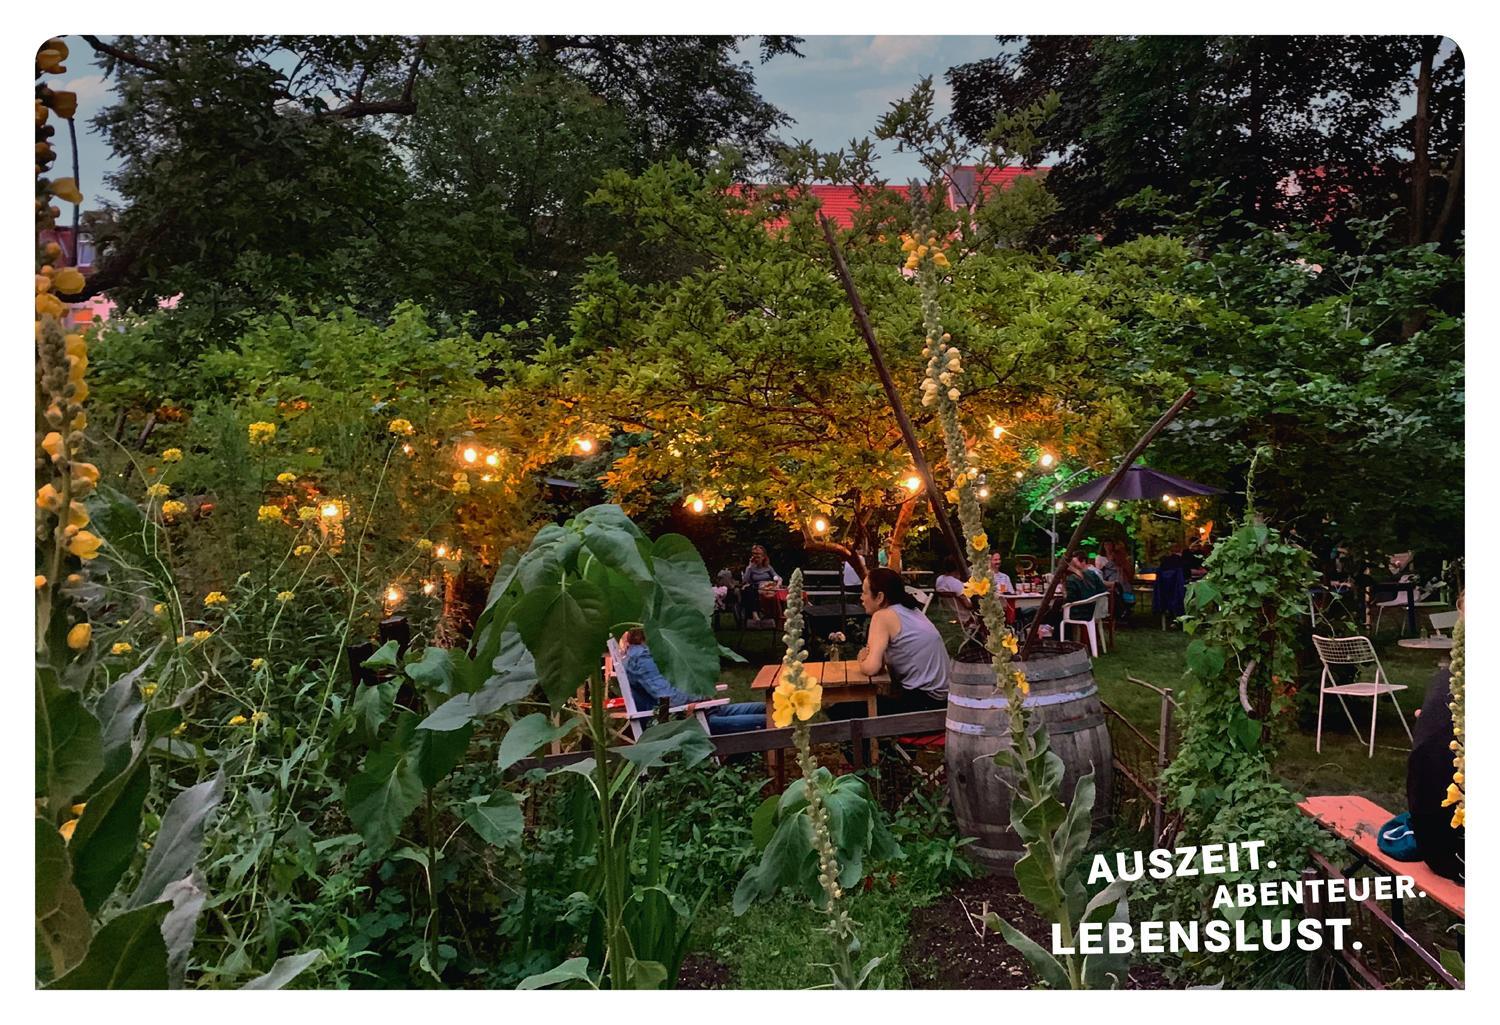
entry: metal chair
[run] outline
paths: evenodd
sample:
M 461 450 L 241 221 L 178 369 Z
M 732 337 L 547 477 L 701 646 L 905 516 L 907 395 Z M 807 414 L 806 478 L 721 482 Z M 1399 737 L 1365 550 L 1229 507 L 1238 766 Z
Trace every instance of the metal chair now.
M 1107 591 L 1091 597 L 1063 605 L 1061 619 L 1059 623 L 1059 639 L 1064 639 L 1069 628 L 1080 630 L 1085 634 L 1092 658 L 1096 658 L 1107 651 L 1104 629 L 1109 613 L 1110 595 Z
M 980 638 L 983 628 L 982 622 L 967 598 L 960 594 L 951 592 L 938 592 L 937 596 L 945 610 L 953 616 L 953 620 L 963 634 L 963 638 L 959 646 L 959 650 L 971 643 L 980 643 Z
M 913 587 L 909 587 L 906 592 L 918 601 L 918 610 L 924 615 L 926 615 L 930 606 L 933 596 L 932 592 L 919 588 Z
M 1313 641 L 1323 666 L 1321 677 L 1315 751 L 1321 753 L 1321 734 L 1325 695 L 1333 694 L 1342 706 L 1359 740 L 1363 743 L 1353 716 L 1344 700 L 1344 696 L 1370 697 L 1372 702 L 1368 756 L 1373 757 L 1378 696 L 1389 693 L 1410 743 L 1412 735 L 1400 706 L 1395 697 L 1395 692 L 1407 689 L 1405 685 L 1389 683 L 1369 638 L 1362 636 L 1335 638 L 1314 635 Z M 1373 680 L 1343 684 L 1336 683 L 1333 668 L 1339 665 L 1359 666 L 1374 665 Z
M 1440 613 L 1433 613 L 1429 615 L 1429 622 L 1432 630 L 1440 636 L 1451 636 L 1451 631 L 1456 625 L 1460 614 L 1456 611 Z

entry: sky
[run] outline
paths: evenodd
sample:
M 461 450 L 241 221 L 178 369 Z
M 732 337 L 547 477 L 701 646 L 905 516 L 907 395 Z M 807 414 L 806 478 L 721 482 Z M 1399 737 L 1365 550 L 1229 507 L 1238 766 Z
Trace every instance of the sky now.
M 942 77 L 953 65 L 996 54 L 1000 48 L 993 36 L 808 36 L 799 48 L 805 58 L 780 56 L 761 66 L 754 36 L 746 42 L 742 56 L 753 65 L 762 96 L 795 119 L 782 133 L 786 141 L 807 140 L 820 150 L 838 149 L 854 138 L 872 134 L 875 123 L 892 102 L 905 96 L 923 75 L 932 75 L 939 114 L 948 112 L 951 92 Z M 118 203 L 118 196 L 104 184 L 103 177 L 117 166 L 106 143 L 88 127 L 91 118 L 112 101 L 112 84 L 104 78 L 88 44 L 79 37 L 66 37 L 71 52 L 69 76 L 54 87 L 77 92 L 81 187 L 92 202 L 104 198 Z M 918 162 L 912 154 L 896 154 L 892 146 L 882 146 L 877 171 L 896 183 L 921 173 Z

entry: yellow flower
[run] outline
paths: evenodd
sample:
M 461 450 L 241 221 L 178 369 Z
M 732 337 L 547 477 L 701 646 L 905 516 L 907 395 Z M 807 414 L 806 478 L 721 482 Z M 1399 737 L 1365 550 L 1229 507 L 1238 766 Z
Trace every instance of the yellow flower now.
M 937 251 L 932 254 L 932 260 L 934 264 L 940 267 L 946 268 L 950 266 L 948 259 L 942 251 Z
M 821 708 L 821 685 L 815 683 L 807 687 L 797 690 L 791 697 L 792 703 L 798 718 L 803 721 L 809 720 Z
M 75 204 L 82 204 L 83 198 L 77 186 L 75 178 L 62 178 L 51 182 L 51 190 L 54 195 L 67 202 Z M 81 289 L 63 289 L 72 292 Z
M 44 485 L 37 491 L 36 507 L 52 512 L 57 512 L 61 507 L 62 495 L 49 483 Z
M 76 818 L 81 817 L 86 808 L 86 802 L 72 805 L 69 813 Z
M 201 643 L 207 640 L 212 636 L 212 632 L 208 630 L 198 630 L 193 632 L 192 637 L 194 640 Z
M 228 725 L 232 727 L 243 725 L 248 722 L 247 718 L 245 716 L 237 714 L 228 721 Z
M 116 656 L 131 653 L 134 649 L 130 643 L 122 641 L 114 643 L 111 648 L 111 654 Z
M 977 595 L 983 596 L 989 592 L 991 585 L 991 580 L 986 576 L 982 576 L 967 581 L 964 586 L 963 592 L 966 597 L 971 597 Z
M 81 502 L 73 501 L 70 505 L 68 520 L 68 525 L 80 530 L 89 524 L 89 515 L 86 507 Z
M 415 542 L 415 545 L 418 550 L 424 552 L 430 551 L 434 546 L 433 542 L 429 539 L 423 538 Z
M 1017 670 L 1012 673 L 1012 682 L 1015 688 L 1020 692 L 1023 697 L 1029 695 L 1030 689 L 1029 682 L 1023 672 Z
M 773 694 L 773 725 L 778 728 L 783 728 L 791 724 L 794 713 L 794 708 L 791 698 L 797 689 L 788 683 L 784 682 L 776 688 Z
M 60 826 L 58 831 L 66 842 L 70 841 L 78 823 L 79 819 L 71 819 Z
M 1450 824 L 1451 828 L 1460 828 L 1464 826 L 1465 822 L 1465 807 L 1456 808 Z
M 257 724 L 265 722 L 269 719 L 267 712 L 262 711 L 255 711 L 250 718 L 250 722 Z
M 277 426 L 273 423 L 261 421 L 252 423 L 248 427 L 248 434 L 249 442 L 253 445 L 264 445 L 269 443 L 274 437 L 277 431 Z
M 408 436 L 415 433 L 415 427 L 407 420 L 402 418 L 398 418 L 390 421 L 388 425 L 388 431 L 394 435 L 404 435 Z
M 165 606 L 164 603 L 155 603 L 152 608 L 153 614 L 159 616 L 163 614 L 165 610 Z
M 317 508 L 312 506 L 300 506 L 297 510 L 297 516 L 300 521 L 305 523 L 314 520 L 318 518 L 319 512 Z
M 71 295 L 83 291 L 86 282 L 83 274 L 74 268 L 65 268 L 57 272 L 53 279 L 53 284 L 57 291 L 63 294 Z M 70 199 L 71 202 L 81 202 L 81 195 L 76 199 Z M 71 195 L 78 196 L 76 187 Z
M 99 548 L 103 540 L 91 532 L 83 530 L 75 534 L 68 543 L 67 548 L 70 553 L 86 561 L 91 560 L 97 557 Z
M 958 401 L 961 396 L 961 393 L 959 389 L 955 387 L 950 387 L 948 390 L 947 395 L 950 401 Z
M 910 235 L 903 235 L 901 250 L 904 252 L 912 252 L 916 248 L 918 244 L 915 238 Z
M 46 435 L 41 443 L 41 447 L 49 456 L 52 460 L 56 461 L 61 457 L 62 447 L 62 437 L 59 432 L 53 431 Z
M 294 599 L 295 593 L 289 589 L 276 593 L 275 600 L 281 603 L 287 603 Z
M 178 635 L 175 642 L 179 645 L 185 644 L 188 640 L 187 636 L 182 635 Z
M 470 485 L 467 479 L 455 480 L 452 490 L 456 494 L 469 494 L 471 489 Z
M 47 577 L 39 574 L 35 576 L 35 588 L 39 590 L 47 585 Z
M 74 462 L 71 467 L 71 471 L 74 478 L 74 492 L 76 497 L 86 493 L 96 485 L 100 476 L 98 468 L 94 464 L 79 462 Z M 81 481 L 87 486 L 87 490 L 81 490 L 79 486 Z
M 181 461 L 183 457 L 182 449 L 173 447 L 166 450 L 161 454 L 162 461 L 168 463 L 173 463 Z
M 148 486 L 146 490 L 147 497 L 153 499 L 160 498 L 164 498 L 171 492 L 167 485 L 160 483 L 155 483 Z
M 258 657 L 251 660 L 250 666 L 253 671 L 261 669 L 266 663 L 266 659 Z
M 1453 782 L 1461 787 L 1464 783 L 1465 780 L 1463 772 L 1456 772 L 1453 777 Z
M 950 503 L 957 504 L 960 500 L 960 492 L 956 489 L 950 489 L 945 492 L 945 497 Z
M 228 604 L 229 600 L 221 591 L 212 591 L 205 596 L 204 601 L 204 606 L 211 606 Z
M 976 551 L 983 551 L 987 549 L 989 544 L 987 534 L 981 532 L 974 535 L 970 538 L 971 547 Z
M 163 516 L 169 519 L 185 514 L 188 508 L 186 504 L 178 500 L 169 500 L 162 503 L 161 510 Z
M 1006 633 L 1001 640 L 1002 647 L 1011 654 L 1016 654 L 1019 649 L 1019 642 L 1014 634 Z
M 289 472 L 284 472 L 277 475 L 276 479 L 278 483 L 284 484 L 290 484 L 295 482 L 297 478 L 295 473 Z
M 1441 806 L 1446 807 L 1455 804 L 1463 799 L 1463 794 L 1457 785 L 1450 783 L 1447 789 L 1446 796 Z
M 259 523 L 278 523 L 283 521 L 283 511 L 281 507 L 273 505 L 263 505 L 259 507 L 257 515 Z
M 185 723 L 179 723 L 172 731 L 172 735 L 179 736 L 185 734 L 188 725 Z
M 90 623 L 84 622 L 75 625 L 70 629 L 66 637 L 66 642 L 69 648 L 76 651 L 82 650 L 90 644 L 92 628 Z
M 293 555 L 297 557 L 303 557 L 312 553 L 314 547 L 304 544 L 296 546 L 293 550 Z
M 158 684 L 151 682 L 143 684 L 140 688 L 140 693 L 144 699 L 149 699 L 158 691 Z

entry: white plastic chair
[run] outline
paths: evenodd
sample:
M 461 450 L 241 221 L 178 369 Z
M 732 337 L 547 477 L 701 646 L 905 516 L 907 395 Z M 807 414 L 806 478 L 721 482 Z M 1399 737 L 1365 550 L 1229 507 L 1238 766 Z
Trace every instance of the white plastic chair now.
M 1092 597 L 1063 605 L 1059 629 L 1059 639 L 1066 639 L 1068 628 L 1084 632 L 1092 658 L 1096 658 L 1107 651 L 1105 635 L 1103 627 L 1109 614 L 1110 595 L 1107 591 Z
M 1370 697 L 1372 702 L 1369 745 L 1369 756 L 1373 757 L 1378 696 L 1389 693 L 1410 743 L 1412 735 L 1400 706 L 1395 697 L 1395 692 L 1407 689 L 1405 685 L 1396 685 L 1388 681 L 1369 638 L 1362 636 L 1333 638 L 1314 635 L 1313 640 L 1323 666 L 1321 677 L 1315 751 L 1321 753 L 1321 733 L 1325 695 L 1332 694 L 1339 700 L 1359 740 L 1363 743 L 1353 716 L 1344 700 L 1344 696 Z M 1374 666 L 1373 680 L 1344 684 L 1336 684 L 1332 667 L 1337 665 Z
M 918 601 L 918 610 L 926 616 L 933 597 L 932 592 L 919 588 L 912 587 L 907 589 L 907 592 Z
M 1451 631 L 1456 625 L 1460 614 L 1456 611 L 1440 613 L 1433 613 L 1429 615 L 1429 622 L 1433 631 L 1441 636 L 1451 636 Z
M 608 649 L 604 669 L 607 679 L 614 677 L 624 703 L 625 713 L 611 713 L 612 717 L 626 720 L 632 742 L 639 740 L 646 727 L 655 714 L 655 708 L 643 709 L 637 708 L 633 691 L 625 671 L 624 660 L 616 638 L 608 638 Z M 707 710 L 729 704 L 727 697 L 694 702 L 669 708 L 671 714 L 690 714 L 697 718 L 705 733 L 710 733 L 707 714 Z

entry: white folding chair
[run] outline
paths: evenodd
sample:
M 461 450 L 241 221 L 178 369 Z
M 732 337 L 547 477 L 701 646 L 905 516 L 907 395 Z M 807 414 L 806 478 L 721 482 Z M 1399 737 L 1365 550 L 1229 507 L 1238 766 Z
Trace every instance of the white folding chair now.
M 960 649 L 972 642 L 978 644 L 983 623 L 973 609 L 968 599 L 960 594 L 946 591 L 938 593 L 938 597 L 944 609 L 952 616 L 955 623 L 963 634 Z
M 1083 631 L 1092 657 L 1098 657 L 1107 650 L 1103 625 L 1109 613 L 1110 592 L 1105 592 L 1089 598 L 1063 605 L 1059 629 L 1059 639 L 1066 639 L 1068 628 Z
M 1411 602 L 1416 608 L 1431 607 L 1440 607 L 1449 603 L 1434 598 L 1443 587 L 1442 581 L 1419 587 L 1414 574 L 1405 574 L 1397 582 L 1404 586 L 1390 599 L 1373 604 L 1376 612 L 1371 634 L 1377 634 L 1383 612 L 1387 609 L 1393 609 L 1401 618 L 1401 635 L 1404 636 L 1408 625 L 1405 614 L 1411 590 L 1416 589 L 1415 599 Z
M 633 742 L 638 740 L 655 714 L 655 708 L 641 709 L 636 707 L 635 697 L 626 672 L 623 658 L 616 638 L 608 638 L 608 652 L 604 667 L 607 680 L 614 677 L 624 703 L 624 713 L 611 713 L 612 717 L 625 720 Z M 707 710 L 729 704 L 727 697 L 694 702 L 669 708 L 671 714 L 690 714 L 697 718 L 705 733 L 709 733 Z
M 907 588 L 907 592 L 918 601 L 918 610 L 926 616 L 933 597 L 932 592 L 922 589 L 913 587 Z
M 1321 677 L 1315 751 L 1321 752 L 1321 733 L 1325 696 L 1332 693 L 1342 706 L 1359 740 L 1363 743 L 1353 716 L 1344 700 L 1344 695 L 1371 698 L 1372 706 L 1370 725 L 1369 756 L 1373 757 L 1378 696 L 1389 693 L 1410 743 L 1412 735 L 1400 706 L 1395 697 L 1395 692 L 1407 689 L 1405 685 L 1396 685 L 1388 681 L 1370 639 L 1363 636 L 1333 638 L 1314 635 L 1313 640 L 1323 666 Z M 1343 684 L 1336 683 L 1333 667 L 1340 665 L 1359 666 L 1374 665 L 1374 679 Z
M 1451 631 L 1456 625 L 1460 614 L 1456 611 L 1440 613 L 1433 613 L 1429 615 L 1429 622 L 1432 630 L 1440 636 L 1451 636 Z

